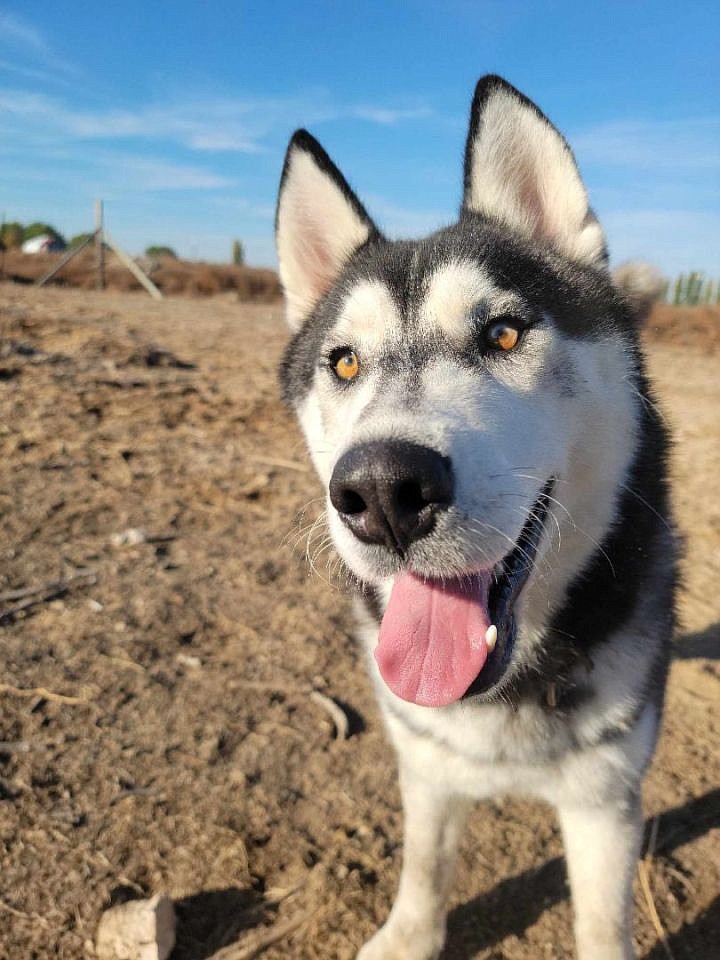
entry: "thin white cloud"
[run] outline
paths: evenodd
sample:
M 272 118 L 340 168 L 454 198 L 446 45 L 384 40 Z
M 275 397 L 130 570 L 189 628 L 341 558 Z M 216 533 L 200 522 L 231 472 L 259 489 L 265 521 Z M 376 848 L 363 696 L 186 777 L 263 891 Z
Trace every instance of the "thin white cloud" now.
M 169 160 L 165 158 L 90 147 L 83 150 L 82 156 L 75 159 L 75 175 L 70 183 L 92 193 L 107 195 L 116 194 L 124 195 L 185 190 L 200 191 L 214 191 L 235 187 L 235 181 L 202 166 Z M 58 182 L 59 177 L 66 181 L 66 165 L 73 160 L 60 152 L 31 157 L 9 150 L 5 155 L 3 174 L 6 181 L 15 185 L 37 184 L 47 186 Z M 14 185 L 13 194 L 18 189 Z
M 113 157 L 111 165 L 115 172 L 115 180 L 121 175 L 122 181 L 130 191 L 214 190 L 233 186 L 233 180 L 195 166 L 142 157 Z
M 0 57 L 0 73 L 9 73 L 23 78 L 27 80 L 37 80 L 43 83 L 51 82 L 56 83 L 61 83 L 67 85 L 68 81 L 63 78 L 59 78 L 50 71 L 22 65 Z
M 27 21 L 11 13 L 0 11 L 0 36 L 4 41 L 17 44 L 41 54 L 48 53 L 50 49 L 47 42 L 39 31 Z
M 65 74 L 77 75 L 81 72 L 76 66 L 57 54 L 42 32 L 27 19 L 6 11 L 0 11 L 0 49 L 11 52 L 15 57 L 20 56 L 28 57 L 34 61 L 38 61 L 47 67 Z
M 232 197 L 223 196 L 217 199 L 217 204 L 221 205 L 225 212 L 232 211 L 236 211 L 254 220 L 267 221 L 274 221 L 275 215 L 275 208 L 273 204 L 268 203 L 264 203 L 248 200 L 247 198 L 234 196 Z
M 286 131 L 299 122 L 310 125 L 350 116 L 357 116 L 382 125 L 396 124 L 409 119 L 430 116 L 428 108 L 397 109 L 365 106 L 344 108 L 334 107 L 323 94 L 305 97 L 271 98 L 203 98 L 184 96 L 174 101 L 145 104 L 133 109 L 112 107 L 102 110 L 90 110 L 70 104 L 66 99 L 26 90 L 0 88 L 0 122 L 13 123 L 13 129 L 5 131 L 6 135 L 23 135 L 27 143 L 46 144 L 52 138 L 79 141 L 110 141 L 122 139 L 171 142 L 198 152 L 234 152 L 250 154 L 265 152 L 267 138 L 275 132 Z
M 433 115 L 430 107 L 419 107 L 408 109 L 395 109 L 378 106 L 360 105 L 352 109 L 352 116 L 382 125 L 394 125 L 403 121 L 428 118 Z
M 655 171 L 709 171 L 720 169 L 720 116 L 676 120 L 650 120 L 618 121 L 598 125 L 571 137 L 571 142 L 581 164 L 592 163 Z
M 248 153 L 260 152 L 263 148 L 258 141 L 264 125 L 252 122 L 252 112 L 244 103 L 208 102 L 143 106 L 135 110 L 112 108 L 101 111 L 92 111 L 69 105 L 64 99 L 24 90 L 0 88 L 0 123 L 13 128 L 4 132 L 22 136 L 27 146 L 66 141 L 112 141 L 121 139 L 151 141 L 169 141 L 197 151 L 232 151 Z

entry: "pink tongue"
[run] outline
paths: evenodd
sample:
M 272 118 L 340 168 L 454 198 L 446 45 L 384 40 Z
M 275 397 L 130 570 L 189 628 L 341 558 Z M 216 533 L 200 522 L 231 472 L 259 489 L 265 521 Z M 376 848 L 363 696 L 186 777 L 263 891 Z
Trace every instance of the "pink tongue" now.
M 453 703 L 465 693 L 482 669 L 488 655 L 485 635 L 489 626 L 488 599 L 490 572 L 477 574 L 468 580 L 451 582 L 444 584 L 420 579 L 411 574 L 401 574 L 396 578 L 379 633 L 379 641 L 374 653 L 381 675 L 390 689 L 400 698 L 420 705 L 438 707 Z

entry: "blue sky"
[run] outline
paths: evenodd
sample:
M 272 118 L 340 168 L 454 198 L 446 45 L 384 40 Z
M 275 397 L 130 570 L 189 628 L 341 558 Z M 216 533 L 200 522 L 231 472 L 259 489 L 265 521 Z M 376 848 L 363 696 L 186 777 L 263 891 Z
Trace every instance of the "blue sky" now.
M 720 274 L 720 5 L 716 2 L 515 2 L 511 0 L 374 2 L 189 2 L 42 0 L 0 5 L 0 211 L 7 219 L 48 220 L 68 235 L 91 228 L 93 198 L 104 197 L 110 232 L 135 253 L 150 243 L 168 243 L 192 258 L 228 260 L 232 238 L 243 239 L 249 263 L 274 264 L 272 222 L 277 182 L 288 135 L 298 126 L 307 126 L 325 145 L 382 227 L 392 236 L 415 236 L 451 220 L 459 202 L 461 158 L 470 99 L 476 79 L 485 72 L 500 72 L 538 103 L 570 139 L 608 237 L 615 262 L 636 255 L 654 261 L 669 274 L 693 267 Z

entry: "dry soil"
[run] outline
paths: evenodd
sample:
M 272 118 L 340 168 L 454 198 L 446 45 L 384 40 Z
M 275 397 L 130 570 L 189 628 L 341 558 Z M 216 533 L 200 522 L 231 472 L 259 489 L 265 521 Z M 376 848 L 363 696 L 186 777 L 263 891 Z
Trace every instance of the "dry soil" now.
M 90 957 L 100 911 L 125 898 L 168 892 L 178 902 L 179 928 L 174 960 L 208 959 L 229 944 L 228 959 L 286 924 L 295 928 L 265 950 L 262 957 L 348 960 L 386 915 L 397 881 L 401 849 L 401 821 L 395 767 L 352 634 L 349 608 L 319 555 L 311 572 L 304 547 L 318 513 L 319 486 L 308 469 L 298 431 L 279 402 L 274 369 L 286 338 L 278 306 L 239 304 L 233 299 L 151 301 L 143 295 L 3 286 L 0 290 L 0 946 L 2 960 Z M 645 809 L 655 841 L 646 868 L 668 954 L 638 884 L 635 933 L 640 959 L 710 960 L 720 955 L 720 630 L 720 446 L 717 313 L 664 312 L 650 323 L 647 347 L 662 406 L 675 431 L 675 500 L 680 528 L 687 541 L 679 636 L 661 745 L 647 781 Z M 463 845 L 444 960 L 572 958 L 571 919 L 558 828 L 550 810 L 536 803 L 502 800 L 478 806 Z M 349 738 L 339 740 L 324 700 L 307 698 L 310 688 L 338 702 L 349 719 Z

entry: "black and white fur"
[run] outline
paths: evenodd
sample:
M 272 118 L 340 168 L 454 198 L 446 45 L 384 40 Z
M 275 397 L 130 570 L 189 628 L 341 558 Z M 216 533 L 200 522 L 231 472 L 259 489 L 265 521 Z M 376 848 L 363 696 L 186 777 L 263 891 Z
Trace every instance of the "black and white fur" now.
M 367 656 L 390 735 L 397 751 L 405 815 L 404 864 L 397 898 L 386 923 L 359 953 L 361 960 L 426 960 L 437 957 L 444 941 L 446 903 L 468 804 L 496 793 L 517 793 L 553 803 L 560 818 L 573 896 L 579 960 L 627 960 L 632 957 L 632 883 L 641 835 L 640 789 L 659 729 L 673 618 L 675 544 L 669 521 L 666 475 L 667 436 L 645 377 L 632 302 L 608 271 L 605 241 L 568 144 L 535 105 L 498 76 L 481 78 L 473 102 L 464 164 L 464 194 L 458 222 L 422 240 L 392 242 L 384 238 L 331 160 L 309 134 L 300 130 L 290 141 L 282 177 L 276 221 L 277 244 L 289 324 L 294 332 L 281 367 L 284 395 L 300 419 L 315 467 L 326 489 L 339 456 L 362 442 L 392 437 L 429 447 L 451 458 L 456 479 L 455 499 L 431 533 L 403 554 L 356 539 L 328 500 L 327 521 L 338 551 L 357 582 L 359 634 L 371 654 L 394 575 L 407 567 L 427 577 L 458 576 L 490 558 L 498 561 L 516 541 L 545 479 L 555 478 L 548 519 L 534 568 L 517 606 L 517 642 L 508 668 L 491 690 L 443 708 L 420 707 L 394 697 Z M 481 350 L 478 329 L 490 318 L 511 315 L 524 327 L 520 346 L 508 356 L 489 356 Z M 340 347 L 350 347 L 361 357 L 363 375 L 350 385 L 337 382 L 327 360 Z

